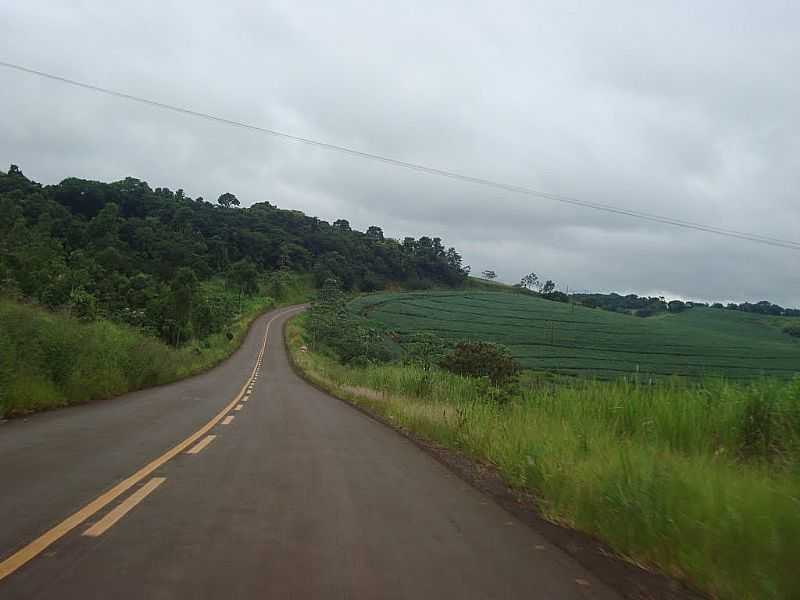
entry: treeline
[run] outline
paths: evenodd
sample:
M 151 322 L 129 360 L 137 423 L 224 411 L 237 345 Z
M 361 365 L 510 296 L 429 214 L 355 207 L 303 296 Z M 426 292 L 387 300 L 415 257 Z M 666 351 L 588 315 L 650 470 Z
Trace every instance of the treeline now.
M 639 296 L 635 294 L 622 295 L 617 293 L 574 293 L 570 294 L 557 290 L 557 285 L 552 279 L 542 280 L 536 273 L 532 272 L 521 278 L 520 282 L 511 286 L 517 291 L 532 294 L 545 299 L 561 302 L 574 302 L 590 308 L 595 308 L 645 317 L 665 312 L 679 312 L 696 307 L 708 307 L 767 315 L 791 317 L 800 317 L 800 309 L 786 308 L 768 301 L 761 301 L 756 303 L 744 302 L 740 304 L 732 303 L 727 304 L 674 300 L 668 300 L 661 296 Z M 491 281 L 497 277 L 493 270 L 486 270 L 481 273 L 486 280 Z
M 618 312 L 630 313 L 640 316 L 648 316 L 661 312 L 679 312 L 696 307 L 707 307 L 766 315 L 792 317 L 800 317 L 800 309 L 785 308 L 767 301 L 761 301 L 756 303 L 744 302 L 739 304 L 733 303 L 726 304 L 673 300 L 668 301 L 663 297 L 647 297 L 634 294 L 622 295 L 616 293 L 604 294 L 597 293 L 593 294 L 571 294 L 569 298 L 584 306 Z
M 774 304 L 768 301 L 761 301 L 756 303 L 744 302 L 739 304 L 731 303 L 724 305 L 721 303 L 715 303 L 710 306 L 713 308 L 731 310 L 767 315 L 793 317 L 800 317 L 800 309 L 785 308 L 777 304 Z
M 387 239 L 376 225 L 363 232 L 353 230 L 344 218 L 331 224 L 298 211 L 282 210 L 265 201 L 243 209 L 235 195 L 226 192 L 213 204 L 201 198 L 192 199 L 182 189 L 152 188 L 145 182 L 131 177 L 111 184 L 73 178 L 46 187 L 28 179 L 14 164 L 7 173 L 0 172 L 0 293 L 32 300 L 52 308 L 63 308 L 86 321 L 101 317 L 140 327 L 174 345 L 220 331 L 240 309 L 241 298 L 259 293 L 280 296 L 292 283 L 293 274 L 306 273 L 319 284 L 333 277 L 347 290 L 370 291 L 396 285 L 418 289 L 463 284 L 468 272 L 455 248 L 446 249 L 438 237 Z
M 622 295 L 616 293 L 604 294 L 598 293 L 594 294 L 573 294 L 569 297 L 577 303 L 590 308 L 599 308 L 614 312 L 628 313 L 644 317 L 667 311 L 678 312 L 694 306 L 680 301 L 667 301 L 662 297 L 647 297 L 634 294 Z

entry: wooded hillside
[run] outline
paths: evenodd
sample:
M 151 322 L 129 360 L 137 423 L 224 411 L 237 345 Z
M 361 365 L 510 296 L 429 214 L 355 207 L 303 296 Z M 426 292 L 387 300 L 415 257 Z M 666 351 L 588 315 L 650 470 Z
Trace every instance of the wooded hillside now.
M 279 296 L 293 273 L 310 273 L 318 284 L 336 277 L 346 290 L 370 291 L 397 284 L 415 289 L 462 285 L 468 272 L 455 249 L 446 249 L 438 237 L 387 239 L 378 225 L 363 232 L 353 230 L 344 218 L 331 223 L 294 211 L 280 209 L 266 201 L 241 209 L 238 198 L 227 192 L 214 203 L 187 196 L 182 189 L 153 188 L 134 177 L 111 183 L 69 178 L 57 185 L 43 186 L 26 178 L 20 169 L 12 164 L 7 174 L 0 172 L 0 292 L 34 300 L 51 308 L 66 307 L 75 315 L 88 320 L 101 316 L 146 329 L 173 344 L 217 331 L 235 309 L 230 296 L 253 294 L 260 284 L 270 295 Z M 223 286 L 226 293 L 215 293 Z

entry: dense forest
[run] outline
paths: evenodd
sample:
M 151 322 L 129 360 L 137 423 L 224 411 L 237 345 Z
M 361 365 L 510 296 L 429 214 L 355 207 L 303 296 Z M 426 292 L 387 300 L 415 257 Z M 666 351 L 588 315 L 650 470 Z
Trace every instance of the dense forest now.
M 414 289 L 462 285 L 469 271 L 454 248 L 445 249 L 439 237 L 388 239 L 377 225 L 364 232 L 353 230 L 344 218 L 331 223 L 262 201 L 244 209 L 233 193 L 222 194 L 215 203 L 164 188 L 151 188 L 146 182 L 132 178 L 110 183 L 69 178 L 56 185 L 41 185 L 28 179 L 15 164 L 6 173 L 0 172 L 0 293 L 63 309 L 86 321 L 100 317 L 133 325 L 174 345 L 219 331 L 238 308 L 229 299 L 261 291 L 277 298 L 291 274 L 306 273 L 319 285 L 333 277 L 345 291 L 369 291 L 399 286 Z

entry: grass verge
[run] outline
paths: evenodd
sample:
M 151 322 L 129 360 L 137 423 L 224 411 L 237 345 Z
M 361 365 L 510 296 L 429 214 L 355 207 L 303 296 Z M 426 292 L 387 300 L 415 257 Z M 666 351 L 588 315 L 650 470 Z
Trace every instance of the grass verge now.
M 231 355 L 241 344 L 254 320 L 268 309 L 306 301 L 309 293 L 308 281 L 298 279 L 286 292 L 280 304 L 266 296 L 252 296 L 243 300 L 240 316 L 227 327 L 226 333 L 218 333 L 176 349 L 134 328 L 105 320 L 84 323 L 64 313 L 54 313 L 38 307 L 0 298 L 0 418 L 4 418 L 111 397 L 148 387 L 172 382 L 210 369 Z
M 471 458 L 492 463 L 511 486 L 536 496 L 541 513 L 552 521 L 582 530 L 605 540 L 613 550 L 637 564 L 669 574 L 714 597 L 744 599 L 784 599 L 800 597 L 800 580 L 796 573 L 796 557 L 800 555 L 800 481 L 795 444 L 800 403 L 800 382 L 707 386 L 669 385 L 639 388 L 630 384 L 586 381 L 576 386 L 532 386 L 508 404 L 497 405 L 482 382 L 445 373 L 398 365 L 345 367 L 327 356 L 306 350 L 303 315 L 288 322 L 285 336 L 295 364 L 312 382 L 416 435 L 458 451 Z M 787 443 L 775 439 L 776 450 L 748 455 L 744 449 L 777 422 Z M 725 433 L 725 422 L 736 431 Z

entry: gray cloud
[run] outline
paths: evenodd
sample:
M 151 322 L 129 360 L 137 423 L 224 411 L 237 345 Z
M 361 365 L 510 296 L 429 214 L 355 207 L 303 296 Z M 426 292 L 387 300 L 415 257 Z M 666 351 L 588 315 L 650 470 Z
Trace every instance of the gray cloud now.
M 55 3 L 31 0 L 0 5 L 0 53 L 3 59 L 158 100 L 368 151 L 543 190 L 734 229 L 800 240 L 800 81 L 793 73 L 800 62 L 799 9 L 789 2 L 640 2 L 396 3 L 195 2 Z M 410 172 L 118 100 L 0 69 L 0 163 L 18 163 L 29 176 L 49 184 L 70 175 L 109 180 L 130 175 L 208 199 L 231 190 L 248 204 L 264 200 L 329 219 L 348 218 L 358 229 L 379 223 L 391 236 L 437 234 L 460 249 L 475 271 L 492 267 L 508 282 L 531 270 L 576 289 L 634 291 L 706 299 L 763 299 L 800 306 L 799 253 L 649 223 Z

